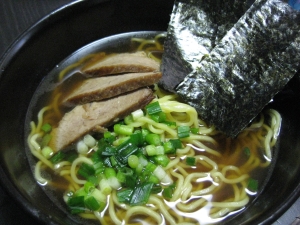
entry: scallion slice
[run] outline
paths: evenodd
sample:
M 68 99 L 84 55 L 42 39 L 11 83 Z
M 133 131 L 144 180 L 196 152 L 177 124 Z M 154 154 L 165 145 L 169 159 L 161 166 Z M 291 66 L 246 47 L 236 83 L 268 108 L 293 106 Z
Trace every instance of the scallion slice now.
M 138 184 L 133 191 L 131 195 L 130 201 L 129 203 L 131 206 L 142 205 L 147 203 L 149 199 L 153 185 L 153 183 L 148 183 L 148 182 L 146 183 Z
M 48 123 L 44 123 L 46 124 L 43 124 L 41 128 L 45 133 L 49 133 L 52 129 L 52 126 Z
M 251 191 L 256 192 L 258 189 L 258 181 L 252 178 L 250 178 L 248 182 L 248 189 Z
M 190 127 L 188 126 L 178 126 L 177 130 L 178 136 L 179 138 L 183 138 L 191 136 L 190 135 Z
M 145 107 L 148 114 L 150 115 L 155 114 L 161 112 L 162 112 L 162 110 L 158 101 L 154 102 L 149 104 Z
M 186 160 L 186 164 L 190 166 L 195 166 L 196 164 L 196 158 L 194 157 L 187 157 Z

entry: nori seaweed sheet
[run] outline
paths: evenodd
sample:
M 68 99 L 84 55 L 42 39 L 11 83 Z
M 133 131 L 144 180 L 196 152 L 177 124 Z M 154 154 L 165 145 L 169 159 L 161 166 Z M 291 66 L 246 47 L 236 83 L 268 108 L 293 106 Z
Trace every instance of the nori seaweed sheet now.
M 257 0 L 211 52 L 208 56 L 204 58 L 195 70 L 191 72 L 177 88 L 177 93 L 182 97 L 184 101 L 196 108 L 201 118 L 214 125 L 229 136 L 234 137 L 254 119 L 267 103 L 271 101 L 275 94 L 279 92 L 295 74 L 299 68 L 300 60 L 300 12 L 293 9 L 286 3 L 279 0 Z
M 203 56 L 210 53 L 217 43 L 223 38 L 226 33 L 238 20 L 246 11 L 255 0 L 229 0 L 225 1 L 219 0 L 208 1 L 204 0 L 181 0 L 174 3 L 173 9 L 168 28 L 167 35 L 164 46 L 165 50 L 162 61 L 162 67 L 163 76 L 159 84 L 161 86 L 165 89 L 174 92 L 174 88 L 184 79 L 186 75 L 190 73 L 201 60 Z

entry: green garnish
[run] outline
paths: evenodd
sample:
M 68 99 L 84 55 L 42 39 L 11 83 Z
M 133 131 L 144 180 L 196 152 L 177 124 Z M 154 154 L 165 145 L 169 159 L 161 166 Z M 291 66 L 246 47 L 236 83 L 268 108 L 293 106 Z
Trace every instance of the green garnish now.
M 178 137 L 181 138 L 189 137 L 190 135 L 190 127 L 188 126 L 178 126 L 177 129 Z
M 250 191 L 256 192 L 258 189 L 258 181 L 252 178 L 250 178 L 248 182 L 248 186 L 247 186 Z
M 162 110 L 158 101 L 154 102 L 149 104 L 145 107 L 146 111 L 149 115 L 152 115 L 157 113 L 162 112 Z
M 194 157 L 187 157 L 186 160 L 186 164 L 190 166 L 195 166 L 196 164 L 196 158 Z

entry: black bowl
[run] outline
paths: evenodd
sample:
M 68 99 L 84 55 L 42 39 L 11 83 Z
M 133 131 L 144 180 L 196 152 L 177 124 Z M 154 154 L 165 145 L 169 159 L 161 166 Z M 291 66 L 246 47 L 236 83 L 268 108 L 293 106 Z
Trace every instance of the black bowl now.
M 134 31 L 149 31 L 154 30 L 165 31 L 167 28 L 173 3 L 171 0 L 151 0 L 137 1 L 133 0 L 113 1 L 90 0 L 77 2 L 55 12 L 38 23 L 26 32 L 9 48 L 0 64 L 0 160 L 0 169 L 1 183 L 19 203 L 42 222 L 49 224 L 74 224 L 70 217 L 55 205 L 47 196 L 33 178 L 25 152 L 25 145 L 24 128 L 26 113 L 31 99 L 37 87 L 46 75 L 64 59 L 80 48 L 96 40 L 116 34 Z M 229 220 L 227 224 L 269 224 L 273 222 L 290 207 L 299 196 L 300 190 L 300 164 L 298 160 L 300 156 L 300 116 L 299 92 L 300 88 L 298 76 L 293 79 L 285 89 L 275 97 L 270 105 L 281 113 L 283 120 L 277 157 L 271 177 L 260 196 L 242 212 Z

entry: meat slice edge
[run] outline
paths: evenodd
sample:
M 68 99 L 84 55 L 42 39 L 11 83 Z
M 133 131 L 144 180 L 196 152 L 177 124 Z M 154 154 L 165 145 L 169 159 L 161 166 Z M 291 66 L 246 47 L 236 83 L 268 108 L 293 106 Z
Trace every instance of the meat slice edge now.
M 109 98 L 131 91 L 135 90 L 139 88 L 149 86 L 157 83 L 162 76 L 161 72 L 150 72 L 146 73 L 132 73 L 120 75 L 107 76 L 107 77 L 92 78 L 84 81 L 79 88 L 73 91 L 62 103 L 66 105 L 75 104 L 84 104 L 89 102 L 98 101 Z
M 115 122 L 123 118 L 128 115 L 132 112 L 136 110 L 144 107 L 150 102 L 154 99 L 154 95 L 151 89 L 147 88 L 143 88 L 138 90 L 103 101 L 99 102 L 94 102 L 76 106 L 74 109 L 64 115 L 61 121 L 59 122 L 58 127 L 53 129 L 52 134 L 52 139 L 49 145 L 54 151 L 64 150 L 65 148 L 75 142 L 81 137 L 86 134 L 92 132 L 99 131 L 99 128 L 107 127 L 111 125 Z
M 87 75 L 94 76 L 102 76 L 106 75 L 133 72 L 156 72 L 160 70 L 160 64 L 155 60 L 148 57 L 145 52 L 136 52 L 134 53 L 125 53 L 113 54 L 109 55 L 103 59 L 94 64 L 83 69 L 83 73 Z

